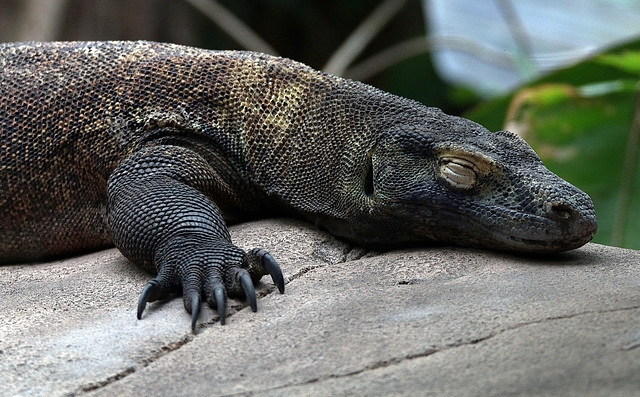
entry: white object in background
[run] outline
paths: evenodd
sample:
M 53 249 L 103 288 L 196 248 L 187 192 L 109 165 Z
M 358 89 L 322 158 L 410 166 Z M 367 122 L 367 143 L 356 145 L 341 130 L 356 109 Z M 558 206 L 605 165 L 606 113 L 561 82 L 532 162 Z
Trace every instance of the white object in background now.
M 436 44 L 433 57 L 436 68 L 443 78 L 456 85 L 467 86 L 486 96 L 501 94 L 537 75 L 559 67 L 574 63 L 605 47 L 640 36 L 640 1 L 632 0 L 423 0 L 429 28 L 429 36 Z

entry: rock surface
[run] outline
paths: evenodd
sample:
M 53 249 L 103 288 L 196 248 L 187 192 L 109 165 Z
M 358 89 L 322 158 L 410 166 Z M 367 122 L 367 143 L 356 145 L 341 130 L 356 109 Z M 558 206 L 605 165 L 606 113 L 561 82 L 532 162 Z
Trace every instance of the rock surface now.
M 0 395 L 58 396 L 69 395 L 127 396 L 152 395 L 258 395 L 263 396 L 322 395 L 494 395 L 517 394 L 554 395 L 631 395 L 640 391 L 640 252 L 592 244 L 572 252 L 549 257 L 527 257 L 455 247 L 408 249 L 380 253 L 354 248 L 302 222 L 284 219 L 259 221 L 231 227 L 234 242 L 245 248 L 260 246 L 269 250 L 281 265 L 289 281 L 285 295 L 275 292 L 271 282 L 263 279 L 257 313 L 252 313 L 243 302 L 233 302 L 226 326 L 220 326 L 212 309 L 203 309 L 197 334 L 190 333 L 190 320 L 179 298 L 150 304 L 140 322 L 135 315 L 137 296 L 150 276 L 130 264 L 114 249 L 56 262 L 0 267 Z

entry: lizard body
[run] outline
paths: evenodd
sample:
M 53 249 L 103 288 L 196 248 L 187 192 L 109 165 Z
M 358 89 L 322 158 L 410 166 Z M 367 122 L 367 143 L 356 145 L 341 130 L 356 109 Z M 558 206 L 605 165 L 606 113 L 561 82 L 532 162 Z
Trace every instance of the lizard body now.
M 158 273 L 142 292 L 139 316 L 146 303 L 181 289 L 195 326 L 200 298 L 217 308 L 224 323 L 225 293 L 252 296 L 252 283 L 269 272 L 282 292 L 285 286 L 277 263 L 263 250 L 242 251 L 232 244 L 225 223 L 281 214 L 298 215 L 345 239 L 364 246 L 391 247 L 404 244 L 440 242 L 502 250 L 530 252 L 556 252 L 577 248 L 590 240 L 598 225 L 590 197 L 549 171 L 528 144 L 511 132 L 490 132 L 478 124 L 356 82 L 328 75 L 287 59 L 240 51 L 210 51 L 169 44 L 145 42 L 68 42 L 0 44 L 0 262 L 7 263 L 59 256 L 116 245 L 128 259 Z

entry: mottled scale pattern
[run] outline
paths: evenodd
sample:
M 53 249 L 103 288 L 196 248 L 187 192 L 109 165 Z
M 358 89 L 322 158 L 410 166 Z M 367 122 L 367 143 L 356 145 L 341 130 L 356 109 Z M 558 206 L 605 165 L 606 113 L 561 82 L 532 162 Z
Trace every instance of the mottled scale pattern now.
M 379 90 L 371 86 L 321 73 L 295 61 L 251 52 L 205 50 L 170 44 L 143 42 L 57 42 L 0 44 L 0 262 L 6 263 L 56 257 L 115 245 L 132 261 L 159 272 L 163 291 L 188 287 L 211 301 L 219 280 L 231 292 L 247 281 L 226 279 L 248 267 L 254 281 L 275 263 L 265 251 L 243 252 L 231 243 L 225 223 L 276 215 L 298 215 L 356 244 L 378 248 L 437 242 L 512 251 L 554 252 L 577 248 L 590 240 L 598 225 L 590 197 L 548 170 L 528 144 L 509 131 L 492 132 L 473 122 Z M 146 296 L 162 296 L 154 286 Z

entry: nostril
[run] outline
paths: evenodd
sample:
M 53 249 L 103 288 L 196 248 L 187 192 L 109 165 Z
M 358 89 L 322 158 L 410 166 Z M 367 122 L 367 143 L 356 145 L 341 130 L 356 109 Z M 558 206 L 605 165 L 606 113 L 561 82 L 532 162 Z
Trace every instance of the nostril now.
M 548 206 L 548 210 L 549 214 L 554 220 L 559 221 L 567 221 L 573 219 L 575 211 L 571 206 L 561 203 L 550 203 Z

